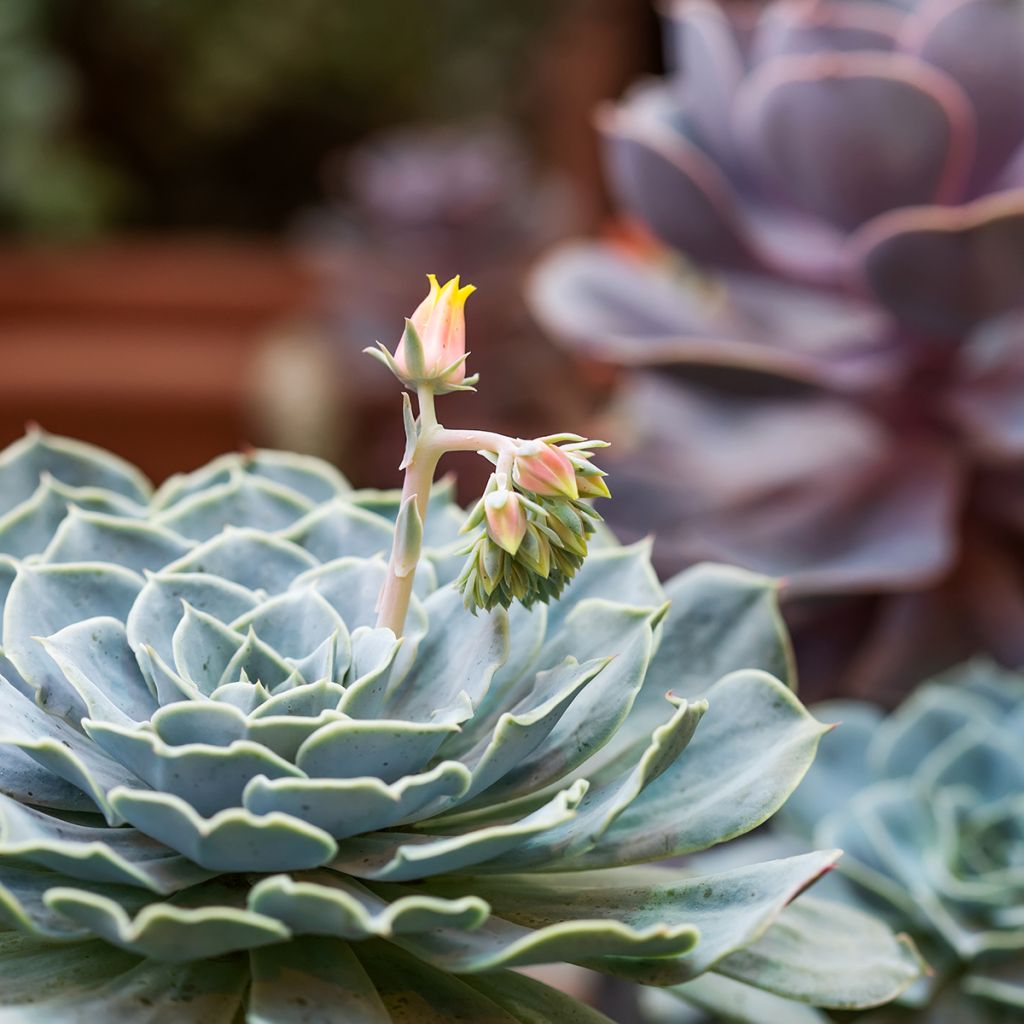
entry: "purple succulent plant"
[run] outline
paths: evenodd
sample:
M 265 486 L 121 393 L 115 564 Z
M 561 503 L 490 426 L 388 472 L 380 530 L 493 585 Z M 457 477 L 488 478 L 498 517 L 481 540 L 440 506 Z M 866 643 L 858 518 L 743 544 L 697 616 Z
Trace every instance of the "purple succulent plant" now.
M 611 184 L 627 216 L 657 241 L 657 245 L 571 244 L 551 254 L 533 278 L 533 306 L 547 327 L 592 357 L 635 368 L 621 394 L 619 441 L 632 441 L 632 452 L 615 471 L 623 492 L 643 496 L 617 509 L 626 532 L 659 531 L 661 564 L 668 567 L 711 556 L 788 578 L 789 613 L 806 678 L 819 690 L 891 695 L 920 676 L 982 647 L 1009 664 L 1024 664 L 1024 5 L 1018 0 L 778 0 L 759 9 L 683 0 L 667 11 L 670 76 L 640 85 L 599 115 Z

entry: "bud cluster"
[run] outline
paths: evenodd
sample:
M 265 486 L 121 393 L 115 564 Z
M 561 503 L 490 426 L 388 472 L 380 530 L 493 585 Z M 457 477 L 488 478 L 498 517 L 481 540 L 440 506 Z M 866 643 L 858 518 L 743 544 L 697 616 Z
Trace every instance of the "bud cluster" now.
M 463 532 L 476 531 L 467 550 L 468 560 L 457 582 L 468 609 L 508 607 L 515 599 L 527 606 L 557 598 L 584 561 L 599 516 L 584 499 L 610 496 L 602 471 L 591 463 L 594 448 L 607 446 L 605 442 L 589 441 L 577 435 L 564 434 L 516 443 L 510 474 L 499 471 L 492 474 L 484 494 L 465 522 Z

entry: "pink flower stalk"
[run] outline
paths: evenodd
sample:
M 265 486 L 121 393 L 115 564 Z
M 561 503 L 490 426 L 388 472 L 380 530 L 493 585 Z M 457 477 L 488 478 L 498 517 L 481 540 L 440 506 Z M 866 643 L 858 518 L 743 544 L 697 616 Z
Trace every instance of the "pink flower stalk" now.
M 489 535 L 496 544 L 513 556 L 517 553 L 526 533 L 527 526 L 526 517 L 519 495 L 507 489 L 498 489 L 485 496 L 484 507 Z
M 472 285 L 461 286 L 457 275 L 440 287 L 435 275 L 428 276 L 430 291 L 409 319 L 419 336 L 423 350 L 423 370 L 409 364 L 405 338 L 400 341 L 394 355 L 394 360 L 402 375 L 410 379 L 440 379 L 446 384 L 455 385 L 462 384 L 465 379 L 465 302 L 475 289 Z
M 579 497 L 575 468 L 568 455 L 556 446 L 539 440 L 531 440 L 519 444 L 513 466 L 513 477 L 516 483 L 525 490 L 544 496 L 563 496 L 575 499 Z

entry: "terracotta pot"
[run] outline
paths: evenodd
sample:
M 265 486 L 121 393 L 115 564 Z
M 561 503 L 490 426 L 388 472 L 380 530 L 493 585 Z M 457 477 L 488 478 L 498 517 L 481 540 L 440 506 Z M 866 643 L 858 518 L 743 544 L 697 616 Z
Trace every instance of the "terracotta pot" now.
M 311 291 L 308 275 L 286 250 L 274 246 L 205 238 L 175 238 L 155 240 L 126 240 L 69 248 L 0 248 L 0 445 L 21 435 L 27 422 L 103 445 L 133 461 L 156 480 L 243 444 L 272 443 L 267 423 L 254 408 L 262 355 L 277 330 L 309 312 Z

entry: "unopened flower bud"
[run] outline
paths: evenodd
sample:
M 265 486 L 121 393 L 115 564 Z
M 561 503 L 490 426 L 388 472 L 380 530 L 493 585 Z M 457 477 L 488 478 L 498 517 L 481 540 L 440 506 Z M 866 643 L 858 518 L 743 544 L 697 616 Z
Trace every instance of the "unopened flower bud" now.
M 505 489 L 499 489 L 487 494 L 484 500 L 484 506 L 489 535 L 499 546 L 512 555 L 516 555 L 526 533 L 527 525 L 525 513 L 519 496 L 515 492 Z
M 573 453 L 570 457 L 574 467 L 578 491 L 581 498 L 610 497 L 610 492 L 603 478 L 607 475 L 587 459 Z
M 431 290 L 409 319 L 407 329 L 394 354 L 394 362 L 402 377 L 413 382 L 431 380 L 443 385 L 461 385 L 465 380 L 465 302 L 475 289 L 472 285 L 460 287 L 458 275 L 441 287 L 434 275 L 428 275 Z M 410 337 L 409 327 L 415 332 L 415 337 Z
M 556 446 L 539 440 L 525 441 L 517 449 L 513 467 L 513 477 L 517 485 L 528 491 L 544 496 L 563 496 L 576 499 L 579 495 L 574 465 L 566 453 Z

